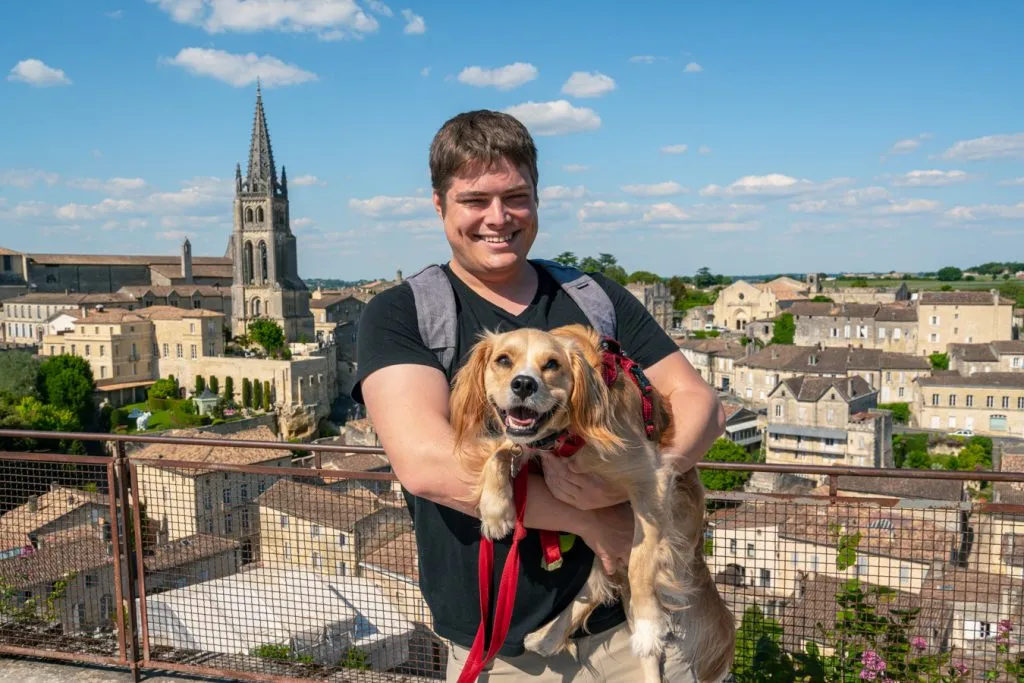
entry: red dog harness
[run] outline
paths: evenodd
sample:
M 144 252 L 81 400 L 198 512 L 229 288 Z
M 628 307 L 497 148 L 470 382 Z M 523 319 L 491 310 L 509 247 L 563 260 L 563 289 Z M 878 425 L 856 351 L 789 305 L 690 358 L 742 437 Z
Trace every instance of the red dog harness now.
M 513 489 L 516 517 L 511 546 L 503 570 L 495 607 L 494 626 L 489 647 L 484 653 L 484 643 L 490 597 L 490 581 L 493 570 L 493 541 L 482 536 L 479 550 L 478 571 L 481 620 L 474 642 L 457 683 L 473 683 L 503 644 L 508 633 L 517 588 L 519 569 L 519 543 L 527 534 L 523 524 L 527 497 L 528 471 L 540 471 L 535 464 L 533 469 L 521 468 L 514 478 Z M 655 430 L 653 402 L 652 398 L 653 388 L 640 366 L 624 354 L 618 342 L 607 337 L 601 339 L 602 355 L 602 376 L 607 386 L 611 387 L 616 380 L 620 369 L 629 376 L 641 390 L 642 414 L 648 439 L 653 438 Z M 561 566 L 561 547 L 558 533 L 548 530 L 539 530 L 545 568 L 552 570 Z M 571 457 L 585 445 L 585 441 L 577 434 L 567 433 L 556 438 L 551 450 L 557 457 Z

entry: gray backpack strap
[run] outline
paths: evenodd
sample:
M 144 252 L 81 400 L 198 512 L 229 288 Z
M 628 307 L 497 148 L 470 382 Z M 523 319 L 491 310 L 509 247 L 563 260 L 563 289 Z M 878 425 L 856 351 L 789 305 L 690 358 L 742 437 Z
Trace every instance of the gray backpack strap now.
M 615 307 L 605 291 L 596 281 L 583 271 L 554 261 L 538 259 L 533 262 L 545 268 L 583 311 L 586 315 L 592 327 L 604 336 L 617 339 Z
M 457 337 L 456 300 L 450 282 L 440 266 L 435 264 L 426 267 L 405 280 L 411 287 L 414 297 L 420 334 L 425 345 L 433 351 L 447 373 L 452 365 Z

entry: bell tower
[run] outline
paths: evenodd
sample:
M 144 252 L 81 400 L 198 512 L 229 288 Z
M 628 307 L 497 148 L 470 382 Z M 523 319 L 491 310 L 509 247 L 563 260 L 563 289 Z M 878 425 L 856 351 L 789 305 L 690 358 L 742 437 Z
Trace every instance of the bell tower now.
M 314 323 L 309 307 L 308 289 L 298 274 L 296 240 L 290 229 L 289 205 L 286 173 L 284 167 L 278 180 L 262 98 L 261 88 L 258 83 L 247 170 L 243 179 L 240 165 L 236 164 L 231 248 L 233 260 L 232 308 L 233 335 L 245 334 L 250 322 L 255 319 L 268 318 L 276 321 L 281 325 L 287 341 L 315 340 Z

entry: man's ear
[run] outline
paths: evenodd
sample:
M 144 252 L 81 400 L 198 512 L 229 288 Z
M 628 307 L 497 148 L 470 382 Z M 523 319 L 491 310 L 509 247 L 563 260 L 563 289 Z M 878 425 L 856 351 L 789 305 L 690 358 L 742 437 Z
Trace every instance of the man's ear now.
M 445 212 L 444 199 L 436 190 L 432 192 L 432 203 L 438 216 L 443 220 Z

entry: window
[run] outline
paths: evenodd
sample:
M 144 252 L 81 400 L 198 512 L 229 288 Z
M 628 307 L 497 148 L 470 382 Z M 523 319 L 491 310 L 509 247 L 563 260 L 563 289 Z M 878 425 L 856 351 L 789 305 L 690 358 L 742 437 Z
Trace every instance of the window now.
M 100 375 L 101 379 L 106 377 L 106 367 L 101 365 L 100 370 Z
M 931 404 L 934 406 L 938 406 L 939 404 L 939 394 L 933 392 L 931 400 Z
M 950 394 L 948 398 L 948 405 L 951 407 L 955 407 L 957 402 L 956 399 L 956 395 L 954 394 Z
M 901 386 L 897 389 L 898 397 L 903 398 L 905 394 L 905 388 Z
M 994 397 L 992 396 L 987 396 L 986 399 L 986 408 L 990 408 L 994 407 Z
M 936 333 L 931 333 L 929 336 L 929 341 L 935 343 L 937 343 L 939 339 L 939 335 Z
M 96 586 L 96 574 L 86 574 L 84 578 L 85 586 L 88 587 L 92 587 Z
M 241 515 L 241 527 L 243 531 L 248 531 L 250 527 L 250 514 L 248 508 L 243 508 Z
M 183 348 L 182 344 L 178 343 L 177 345 L 176 343 L 176 357 L 178 358 L 182 358 L 183 354 Z
M 222 491 L 222 500 L 225 505 L 230 505 L 232 501 L 231 488 L 224 488 Z
M 782 405 L 780 404 L 776 404 L 775 409 L 775 417 L 781 417 L 782 415 Z
M 240 500 L 244 501 L 248 500 L 248 483 L 244 482 L 240 484 Z
M 1005 409 L 1009 408 L 1009 397 L 1007 396 L 1003 396 L 1001 402 L 1001 406 L 1004 410 Z
M 1024 410 L 1024 397 L 1018 397 L 1017 402 L 1017 409 L 1020 410 Z
M 339 576 L 346 576 L 346 566 L 344 562 L 338 561 L 336 564 L 336 574 Z
M 280 515 L 279 524 L 282 529 L 288 528 L 289 524 L 289 519 L 287 515 Z
M 930 317 L 930 324 L 933 326 L 937 326 L 939 323 L 939 317 L 934 315 Z
M 196 344 L 192 344 L 190 348 L 190 355 L 191 359 L 196 359 L 197 357 L 197 346 Z
M 734 538 L 729 539 L 729 545 L 730 553 L 735 555 L 737 551 L 737 540 Z
M 224 531 L 227 535 L 233 533 L 233 517 L 231 513 L 226 513 L 224 516 Z
M 755 544 L 753 543 L 747 543 L 746 549 L 746 553 L 747 557 L 752 558 L 756 557 Z
M 316 524 L 311 524 L 310 529 L 310 535 L 315 538 L 320 536 L 320 526 Z
M 203 493 L 203 506 L 204 510 L 212 510 L 212 494 L 208 490 Z
M 893 331 L 893 335 L 892 335 L 894 340 L 899 340 L 901 337 L 901 329 L 896 327 Z
M 91 354 L 91 345 L 87 344 L 85 346 L 85 356 L 90 356 Z
M 283 545 L 284 555 L 285 559 L 291 559 L 291 548 L 290 541 L 285 541 Z
M 973 407 L 974 400 L 973 399 L 973 395 L 969 394 L 966 397 L 966 406 L 969 407 Z
M 162 349 L 163 349 L 162 353 L 163 357 L 169 357 L 168 343 L 163 343 Z
M 892 381 L 892 375 L 891 371 L 887 371 L 885 377 L 885 381 L 888 382 Z
M 189 326 L 189 333 L 191 334 L 195 334 L 195 323 L 190 321 Z
M 314 567 L 321 567 L 322 565 L 321 553 L 318 551 L 312 551 L 311 562 Z
M 338 537 L 338 547 L 342 548 L 345 547 L 346 543 L 346 538 L 344 534 L 339 532 Z
M 102 357 L 105 355 L 105 346 L 100 344 L 99 349 L 99 356 Z
M 910 571 L 909 567 L 902 566 L 900 569 L 899 575 L 901 584 L 905 584 L 909 582 L 910 578 Z

